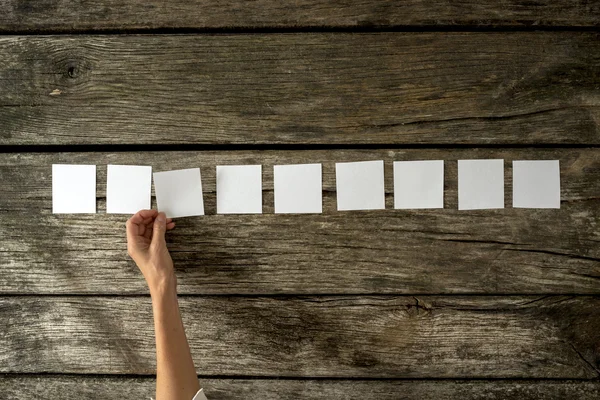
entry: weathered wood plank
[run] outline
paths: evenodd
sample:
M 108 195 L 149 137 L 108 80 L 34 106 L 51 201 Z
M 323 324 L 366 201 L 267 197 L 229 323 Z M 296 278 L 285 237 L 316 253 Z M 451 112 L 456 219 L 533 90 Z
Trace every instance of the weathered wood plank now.
M 403 144 L 407 143 L 448 144 L 600 144 L 600 42 L 598 33 L 566 32 L 502 32 L 494 33 L 441 33 L 311 34 L 87 36 L 0 37 L 0 145 L 161 143 L 238 144 L 274 143 L 293 144 Z
M 291 380 L 283 378 L 275 380 L 265 379 L 201 379 L 201 383 L 210 400 L 228 400 L 253 399 L 276 400 L 319 400 L 323 399 L 342 400 L 357 397 L 366 400 L 407 400 L 411 399 L 426 400 L 453 399 L 478 400 L 483 398 L 493 400 L 514 400 L 563 399 L 596 400 L 600 395 L 600 381 L 550 380 L 537 381 L 529 380 L 507 381 L 431 380 L 424 381 L 414 380 L 384 380 L 378 381 L 342 380 Z M 136 378 L 44 375 L 38 376 L 22 376 L 0 375 L 0 385 L 3 389 L 3 397 L 7 400 L 36 399 L 40 396 L 65 400 L 94 399 L 111 399 L 134 400 L 154 398 L 154 378 Z
M 98 163 L 98 203 L 100 212 L 104 212 L 106 164 L 135 163 L 152 165 L 155 171 L 201 166 L 207 214 L 215 214 L 215 165 L 263 163 L 264 212 L 273 213 L 272 165 L 305 162 L 323 162 L 324 215 L 213 215 L 179 219 L 178 227 L 167 236 L 176 266 L 181 293 L 191 294 L 358 293 L 497 293 L 581 293 L 600 294 L 600 232 L 597 225 L 600 220 L 600 182 L 597 178 L 600 167 L 599 149 L 553 149 L 383 150 L 300 151 L 73 153 L 1 154 L 0 162 L 0 292 L 14 294 L 96 293 L 103 294 L 146 293 L 145 283 L 126 253 L 124 225 L 127 216 L 101 215 L 51 215 L 51 163 Z M 512 209 L 466 212 L 457 210 L 456 160 L 466 158 L 505 158 L 506 204 L 511 205 L 511 159 L 559 159 L 561 163 L 562 205 L 560 210 L 534 210 Z M 391 160 L 446 159 L 446 210 L 393 210 Z M 334 161 L 386 159 L 387 210 L 368 212 L 336 212 Z
M 179 300 L 198 373 L 206 375 L 401 378 L 598 378 L 600 363 L 600 297 L 397 297 L 353 296 L 291 298 L 219 297 L 186 297 Z M 156 367 L 150 297 L 27 297 L 0 297 L 0 372 L 23 373 L 46 372 L 120 374 L 153 374 Z
M 521 0 L 512 0 L 499 2 L 494 0 L 453 2 L 438 0 L 431 1 L 415 0 L 396 2 L 378 0 L 362 1 L 354 0 L 346 1 L 304 0 L 290 1 L 262 0 L 247 2 L 235 0 L 172 0 L 167 3 L 156 0 L 143 1 L 139 0 L 102 0 L 89 4 L 85 2 L 67 2 L 56 0 L 0 0 L 0 32 L 21 31 L 64 31 L 137 29 L 152 28 L 217 28 L 278 27 L 292 28 L 299 27 L 369 27 L 449 25 L 538 26 L 600 26 L 600 7 L 597 1 L 584 2 L 573 0 L 539 0 L 534 3 Z

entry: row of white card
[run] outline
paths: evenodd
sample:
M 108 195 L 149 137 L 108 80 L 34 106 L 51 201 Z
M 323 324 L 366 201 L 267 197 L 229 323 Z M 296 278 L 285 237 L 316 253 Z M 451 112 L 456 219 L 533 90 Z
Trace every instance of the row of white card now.
M 205 215 L 200 168 L 196 168 L 152 173 L 151 166 L 107 165 L 106 213 L 132 214 L 151 207 L 151 176 L 153 175 L 158 210 L 165 212 L 168 217 Z M 397 161 L 393 163 L 394 181 L 394 209 L 444 208 L 444 160 L 427 160 L 423 161 Z M 322 165 L 318 164 L 274 165 L 274 197 L 275 213 L 322 213 Z M 372 161 L 336 163 L 337 210 L 372 210 L 385 208 L 384 161 Z M 458 201 L 460 210 L 504 208 L 504 160 L 500 159 L 458 160 Z M 560 208 L 560 176 L 558 160 L 513 160 L 513 208 Z M 216 166 L 217 214 L 262 214 L 262 166 L 258 165 Z M 53 213 L 96 213 L 96 165 L 53 164 L 52 172 Z

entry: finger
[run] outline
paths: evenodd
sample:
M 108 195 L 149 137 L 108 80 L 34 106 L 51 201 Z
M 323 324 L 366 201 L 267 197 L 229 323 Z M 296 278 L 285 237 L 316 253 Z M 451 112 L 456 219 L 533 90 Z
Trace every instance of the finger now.
M 143 210 L 137 211 L 139 212 L 137 213 L 141 215 L 143 219 L 154 217 L 157 215 L 158 211 L 154 209 L 147 209 Z
M 157 211 L 155 210 L 140 210 L 130 218 L 135 224 L 147 223 L 153 219 L 156 215 Z
M 140 222 L 137 221 L 139 221 L 141 217 L 140 217 L 136 214 L 127 220 L 126 225 L 126 230 L 127 240 L 128 242 L 132 242 L 132 241 L 135 237 L 140 235 Z
M 131 222 L 137 224 L 147 224 L 153 221 L 156 216 L 157 212 L 157 210 L 152 209 L 150 210 L 141 210 L 139 211 L 130 218 Z M 169 218 L 167 222 L 171 222 L 172 218 Z
M 142 223 L 144 218 L 141 214 L 141 211 L 139 211 L 131 217 L 129 219 L 127 222 L 129 223 L 136 224 L 136 225 Z
M 150 217 L 145 219 L 144 221 L 145 231 L 144 235 L 147 239 L 151 239 L 152 238 L 152 234 L 154 223 L 156 216 L 152 217 Z
M 151 217 L 143 219 L 142 223 L 146 225 L 153 223 L 154 217 Z
M 161 212 L 155 218 L 152 230 L 152 245 L 158 247 L 166 245 L 165 242 L 166 222 L 166 218 L 165 213 Z
M 143 236 L 147 230 L 147 224 L 152 221 L 152 216 L 158 212 L 155 210 L 140 210 L 130 218 L 128 220 L 126 224 L 127 239 L 130 243 L 137 236 Z
M 151 225 L 148 227 L 146 227 L 145 232 L 144 231 L 143 236 L 147 239 L 151 239 L 152 237 L 152 227 Z
M 167 218 L 166 223 L 168 224 L 172 222 L 172 218 Z
M 171 223 L 167 223 L 166 228 L 168 230 L 172 230 L 175 226 L 175 222 L 169 222 Z

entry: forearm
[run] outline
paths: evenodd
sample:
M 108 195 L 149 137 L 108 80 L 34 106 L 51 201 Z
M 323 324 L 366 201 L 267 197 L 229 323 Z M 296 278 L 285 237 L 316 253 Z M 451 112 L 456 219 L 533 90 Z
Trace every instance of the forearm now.
M 157 362 L 157 375 L 156 400 L 191 400 L 200 388 L 181 318 L 177 297 L 175 282 L 168 282 L 152 290 L 152 301 L 155 327 Z

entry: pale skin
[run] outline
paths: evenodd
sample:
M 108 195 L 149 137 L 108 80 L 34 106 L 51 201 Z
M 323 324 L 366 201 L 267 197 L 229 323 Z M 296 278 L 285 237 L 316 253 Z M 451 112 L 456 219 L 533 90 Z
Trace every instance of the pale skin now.
M 156 400 L 191 400 L 200 388 L 181 317 L 177 297 L 177 286 L 172 260 L 166 245 L 165 237 L 166 231 L 173 229 L 176 225 L 171 219 L 167 219 L 164 213 L 159 213 L 155 210 L 141 210 L 127 221 L 127 243 L 128 253 L 135 262 L 146 280 L 151 294 L 155 329 L 157 364 Z

